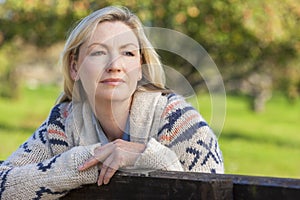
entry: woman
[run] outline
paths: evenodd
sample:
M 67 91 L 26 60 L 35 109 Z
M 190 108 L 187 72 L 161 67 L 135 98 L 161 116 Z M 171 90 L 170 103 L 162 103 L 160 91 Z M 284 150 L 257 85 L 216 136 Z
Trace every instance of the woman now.
M 93 13 L 82 20 L 70 34 L 62 54 L 62 63 L 64 75 L 64 92 L 58 103 L 51 111 L 47 119 L 25 143 L 0 166 L 0 197 L 4 199 L 39 198 L 55 199 L 64 195 L 70 190 L 85 184 L 99 183 L 98 185 L 107 184 L 117 170 L 167 170 L 218 173 L 223 173 L 223 165 L 222 156 L 215 136 L 200 114 L 179 96 L 166 89 L 164 83 L 164 72 L 158 56 L 144 34 L 141 23 L 137 17 L 124 8 L 114 7 L 107 7 Z

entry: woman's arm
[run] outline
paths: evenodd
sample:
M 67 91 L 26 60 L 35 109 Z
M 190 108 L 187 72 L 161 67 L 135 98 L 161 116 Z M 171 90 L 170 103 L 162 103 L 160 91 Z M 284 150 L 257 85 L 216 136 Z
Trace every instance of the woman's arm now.
M 56 124 L 58 119 L 63 119 L 63 115 L 57 115 L 57 110 L 61 110 L 60 104 L 52 110 L 48 119 L 24 144 L 5 161 L 0 165 L 0 199 L 31 199 L 40 198 L 55 199 L 66 194 L 68 190 L 76 188 L 84 184 L 95 183 L 98 176 L 98 171 L 97 167 L 90 168 L 90 169 L 83 172 L 78 172 L 78 166 L 82 164 L 85 160 L 91 157 L 91 153 L 96 145 L 72 147 L 72 144 L 68 143 L 66 139 L 60 143 L 65 144 L 65 151 L 59 154 L 54 155 L 49 143 L 54 142 L 48 140 L 49 130 L 46 128 L 51 125 Z M 60 144 L 51 144 L 55 146 Z

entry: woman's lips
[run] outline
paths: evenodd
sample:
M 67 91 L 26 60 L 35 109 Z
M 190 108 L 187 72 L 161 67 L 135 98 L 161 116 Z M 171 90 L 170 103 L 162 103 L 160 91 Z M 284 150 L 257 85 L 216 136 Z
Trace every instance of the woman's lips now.
M 108 79 L 101 80 L 100 83 L 113 86 L 119 85 L 125 82 L 123 79 L 119 78 L 106 78 Z

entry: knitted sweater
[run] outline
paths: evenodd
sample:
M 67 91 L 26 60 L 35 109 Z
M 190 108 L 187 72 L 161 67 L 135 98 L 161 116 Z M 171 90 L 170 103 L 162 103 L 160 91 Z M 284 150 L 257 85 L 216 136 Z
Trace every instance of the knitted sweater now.
M 96 146 L 101 145 L 101 140 L 97 134 L 93 123 L 91 107 L 86 102 L 78 105 L 69 102 L 56 105 L 51 111 L 49 116 L 28 140 L 23 144 L 5 161 L 0 165 L 0 199 L 56 199 L 66 194 L 70 190 L 86 184 L 96 183 L 99 174 L 97 166 L 91 168 L 85 171 L 78 171 L 78 166 L 91 157 Z M 129 167 L 133 170 L 169 170 L 214 173 L 224 173 L 222 155 L 218 145 L 217 138 L 199 113 L 181 97 L 175 94 L 163 95 L 157 92 L 137 92 L 134 96 L 130 114 L 130 141 L 135 142 L 146 143 L 146 149 L 138 158 L 134 166 Z

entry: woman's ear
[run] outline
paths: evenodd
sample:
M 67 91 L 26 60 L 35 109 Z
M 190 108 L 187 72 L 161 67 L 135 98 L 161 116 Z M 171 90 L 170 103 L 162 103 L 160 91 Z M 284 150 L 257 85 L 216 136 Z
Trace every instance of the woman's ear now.
M 70 58 L 70 62 L 69 66 L 70 74 L 71 78 L 75 81 L 79 80 L 78 70 L 77 61 L 76 59 L 75 61 L 74 55 L 71 55 Z

